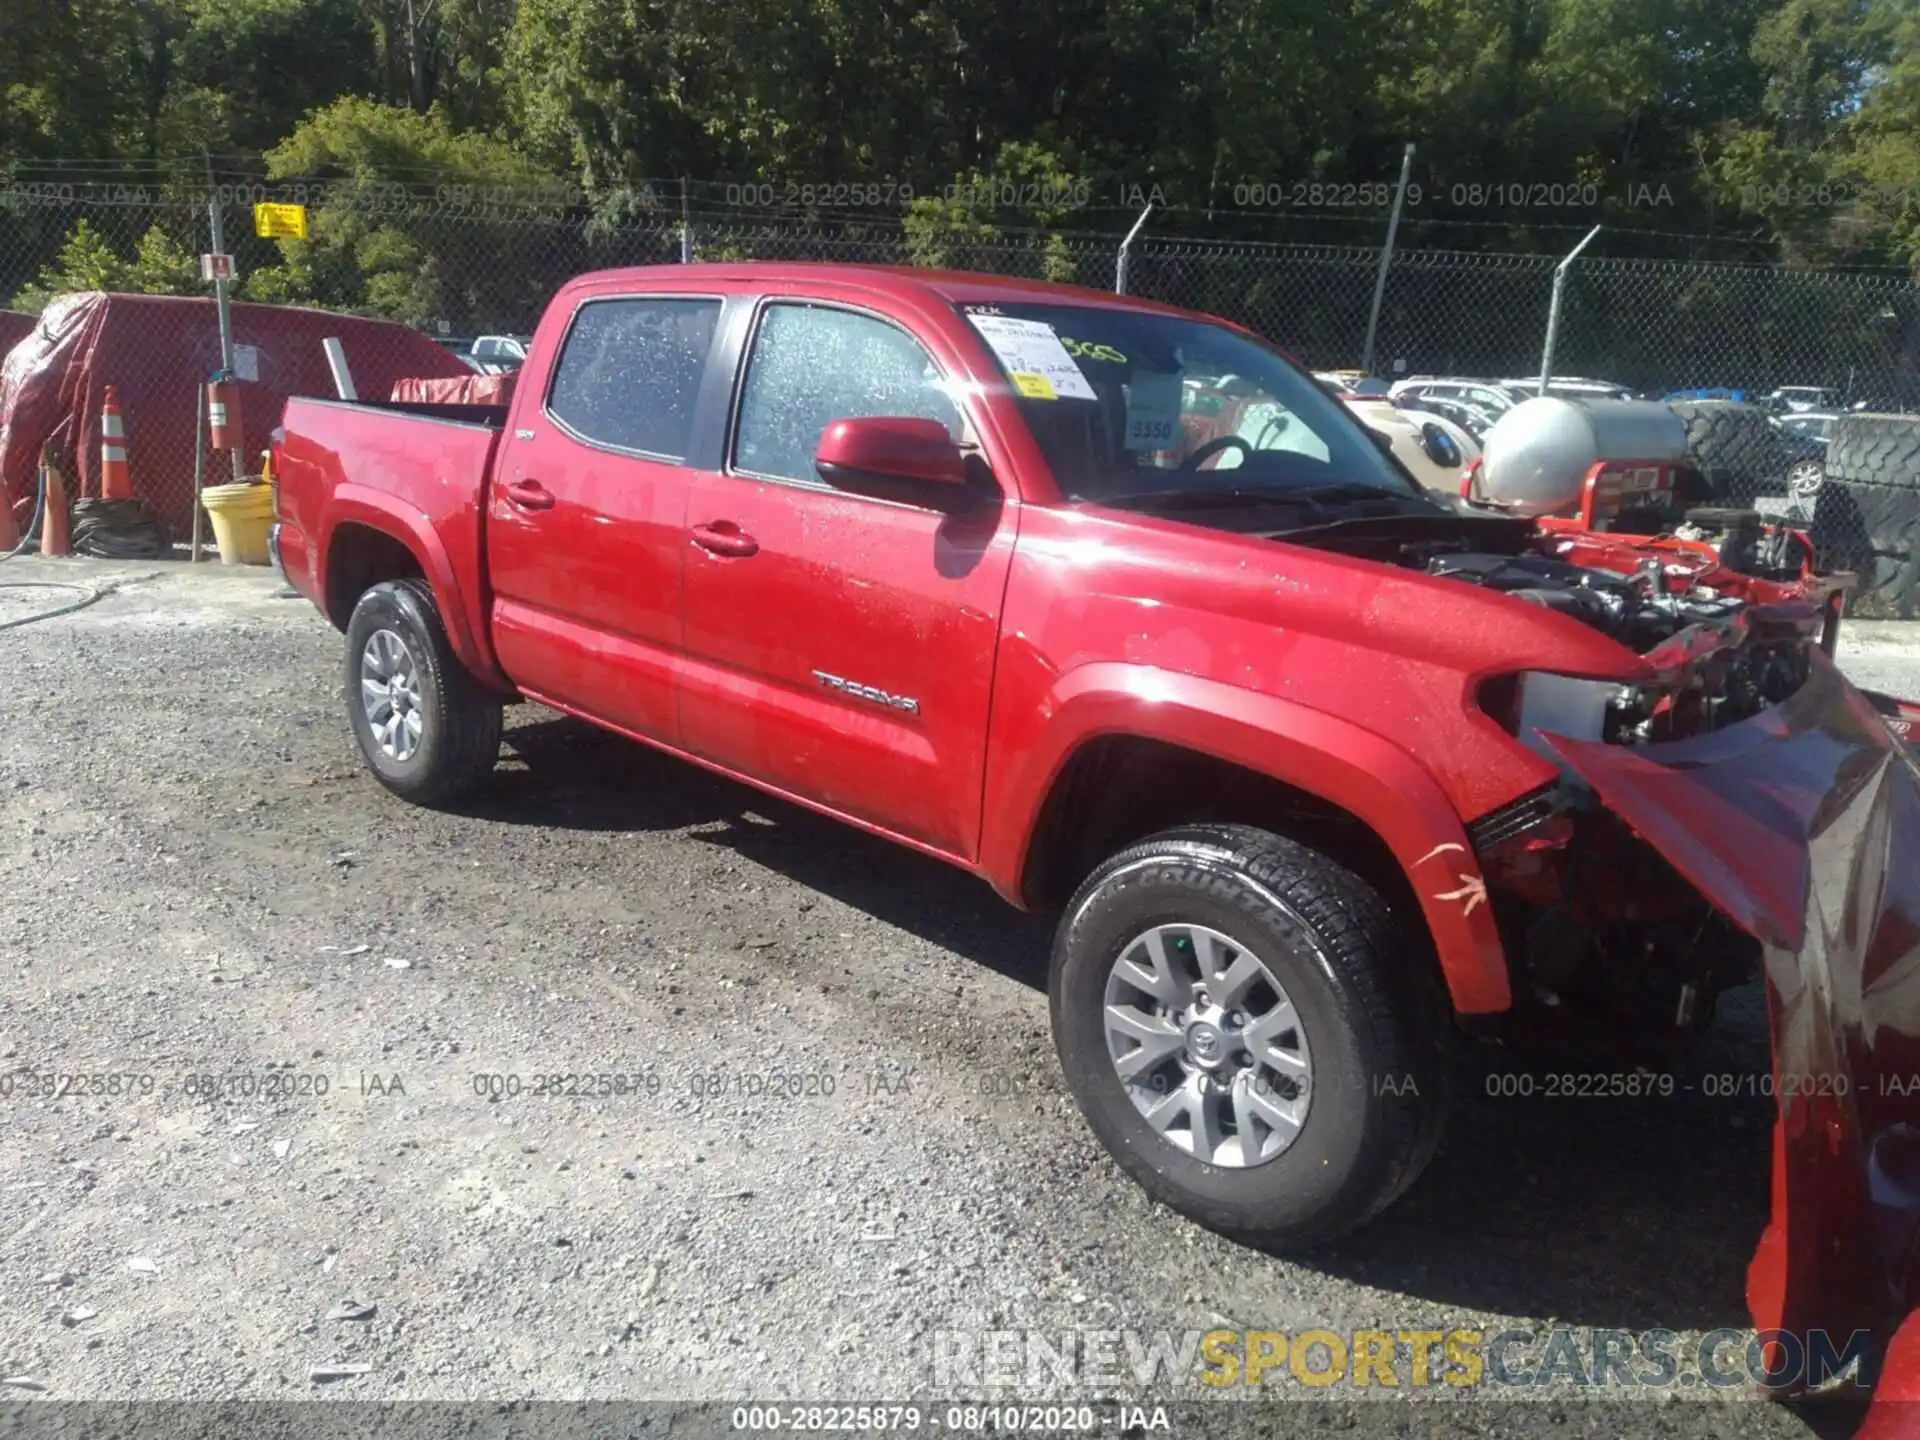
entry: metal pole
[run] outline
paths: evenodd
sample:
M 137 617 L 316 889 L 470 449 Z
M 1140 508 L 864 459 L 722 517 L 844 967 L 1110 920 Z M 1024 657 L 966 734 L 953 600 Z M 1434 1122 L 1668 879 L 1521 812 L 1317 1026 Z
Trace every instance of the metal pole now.
M 692 255 L 688 189 L 688 180 L 683 175 L 680 188 L 681 214 L 680 250 L 682 264 L 692 263 Z
M 1403 161 L 1371 303 L 1360 368 L 1368 375 L 1372 376 L 1378 323 L 1399 224 L 1409 180 L 1411 163 L 1415 152 L 1415 145 L 1409 141 L 1403 150 Z
M 234 359 L 227 279 L 217 277 L 214 282 L 221 355 L 221 370 L 228 378 L 233 374 Z M 212 251 L 216 256 L 224 253 L 221 206 L 217 194 L 209 202 Z M 246 479 L 244 441 L 230 452 L 233 479 L 237 482 Z
M 1553 358 L 1561 309 L 1564 283 L 1571 264 L 1603 228 L 1597 224 L 1556 267 L 1553 280 L 1547 328 L 1543 350 L 1538 395 L 1546 396 L 1551 377 Z
M 195 403 L 196 409 L 194 483 L 195 500 L 192 507 L 190 563 L 198 563 L 201 558 L 203 523 L 201 496 L 204 486 L 206 421 L 205 385 L 195 385 Z
M 1116 260 L 1115 294 L 1126 294 L 1131 246 L 1146 221 L 1153 207 L 1153 203 L 1149 201 L 1121 243 Z

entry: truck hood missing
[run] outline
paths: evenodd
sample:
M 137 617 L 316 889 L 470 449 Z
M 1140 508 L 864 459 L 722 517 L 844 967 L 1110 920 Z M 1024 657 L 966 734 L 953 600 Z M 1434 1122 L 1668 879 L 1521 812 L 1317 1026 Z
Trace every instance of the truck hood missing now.
M 1825 1332 L 1837 1348 L 1855 1331 L 1870 1331 L 1883 1346 L 1920 1299 L 1920 885 L 1920 767 L 1870 703 L 1816 650 L 1807 682 L 1793 697 L 1739 724 L 1666 743 L 1627 745 L 1544 737 L 1604 802 L 1763 949 L 1778 1117 L 1772 1139 L 1772 1215 L 1749 1268 L 1748 1301 L 1758 1331 Z

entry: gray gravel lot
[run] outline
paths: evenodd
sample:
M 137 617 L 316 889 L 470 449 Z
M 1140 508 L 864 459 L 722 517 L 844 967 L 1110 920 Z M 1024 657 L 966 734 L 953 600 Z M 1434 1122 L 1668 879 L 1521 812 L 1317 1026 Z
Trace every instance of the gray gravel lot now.
M 125 579 L 124 588 L 80 612 L 0 635 L 0 1077 L 0 1360 L 0 1376 L 33 1381 L 48 1399 L 703 1399 L 949 1396 L 933 1364 L 936 1331 L 1476 1328 L 1564 1324 L 1698 1333 L 1744 1323 L 1744 1266 L 1765 1215 L 1769 1104 L 1763 1099 L 1511 1100 L 1486 1095 L 1495 1057 L 1468 1055 L 1446 1150 L 1412 1194 L 1370 1230 L 1310 1265 L 1246 1251 L 1149 1204 L 1101 1155 L 1060 1083 L 1048 1036 L 1043 977 L 1048 930 L 961 874 L 542 711 L 515 710 L 494 790 L 463 814 L 431 814 L 394 801 L 363 772 L 338 702 L 339 637 L 261 571 L 25 560 L 0 566 L 0 581 Z M 1886 624 L 1860 628 L 1842 659 L 1877 688 L 1920 694 L 1920 649 Z M 1755 1075 L 1767 1067 L 1758 996 L 1739 995 L 1695 1071 Z M 1732 1428 L 1725 1405 L 1645 1403 L 1632 1429 L 1705 1436 Z M 36 1096 L 29 1075 L 122 1074 L 119 1094 Z M 1755 1402 L 1737 1420 L 1746 1433 L 1804 1434 L 1805 1416 Z M 1314 1396 L 1312 1425 L 1372 1402 L 1285 1382 L 1275 1395 Z M 70 596 L 0 588 L 0 624 Z M 569 1075 L 625 1093 L 546 1096 L 535 1077 Z M 310 1379 L 315 1366 L 368 1366 L 333 1383 Z

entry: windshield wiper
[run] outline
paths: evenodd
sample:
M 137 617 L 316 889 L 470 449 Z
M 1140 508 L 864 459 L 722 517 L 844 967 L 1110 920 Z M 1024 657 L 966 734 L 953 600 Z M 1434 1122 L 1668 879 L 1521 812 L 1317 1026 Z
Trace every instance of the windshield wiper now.
M 1429 505 L 1422 496 L 1387 490 L 1360 482 L 1342 481 L 1315 485 L 1161 490 L 1103 498 L 1098 502 L 1119 508 L 1205 509 L 1255 505 L 1285 505 L 1303 507 L 1324 513 L 1339 502 L 1365 500 L 1400 502 L 1416 500 Z
M 1321 508 L 1313 497 L 1305 495 L 1303 490 L 1261 487 L 1229 489 L 1167 489 L 1098 498 L 1098 503 L 1118 508 L 1157 508 L 1180 509 L 1221 508 L 1254 504 L 1303 503 L 1312 508 Z
M 1391 490 L 1361 482 L 1339 481 L 1300 487 L 1292 492 L 1312 499 L 1328 501 L 1351 500 L 1388 500 L 1397 501 L 1417 500 L 1427 504 L 1431 504 L 1424 495 L 1406 491 Z

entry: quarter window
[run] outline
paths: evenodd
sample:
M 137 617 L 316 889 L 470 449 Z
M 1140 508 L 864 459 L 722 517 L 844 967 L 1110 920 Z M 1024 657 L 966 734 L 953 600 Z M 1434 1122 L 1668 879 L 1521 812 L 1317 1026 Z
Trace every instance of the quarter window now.
M 686 456 L 699 384 L 706 365 L 720 308 L 718 300 L 643 297 L 593 301 L 582 306 L 569 330 L 549 393 L 548 407 L 554 417 L 584 440 L 675 460 Z

